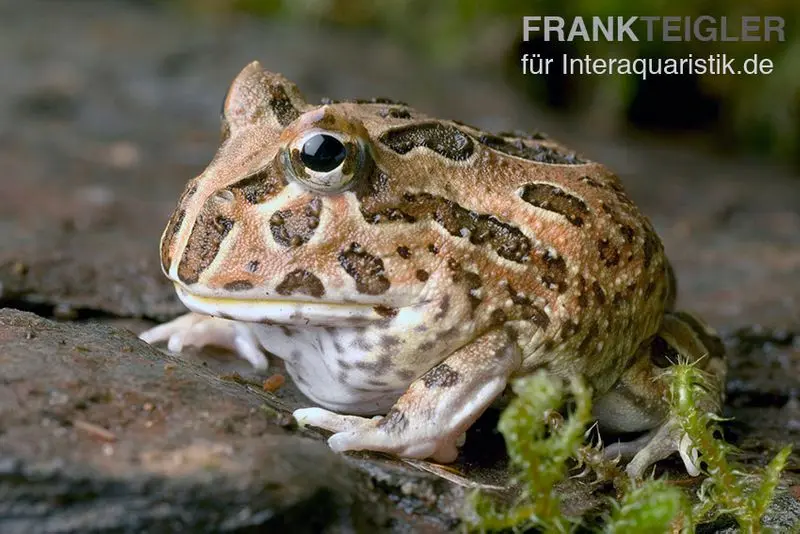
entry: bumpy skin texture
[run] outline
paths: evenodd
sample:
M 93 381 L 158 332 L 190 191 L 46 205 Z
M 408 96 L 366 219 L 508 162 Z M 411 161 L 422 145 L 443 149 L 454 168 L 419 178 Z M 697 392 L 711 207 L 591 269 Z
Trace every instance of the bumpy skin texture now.
M 543 367 L 560 376 L 582 375 L 595 391 L 600 426 L 626 432 L 652 430 L 652 436 L 619 453 L 635 454 L 633 475 L 678 448 L 681 440 L 667 420 L 661 391 L 652 378 L 679 356 L 698 361 L 722 379 L 724 368 L 720 342 L 709 329 L 687 314 L 672 313 L 675 284 L 659 238 L 610 170 L 540 136 L 494 135 L 457 122 L 430 118 L 404 104 L 380 100 L 307 104 L 291 82 L 252 63 L 236 77 L 223 104 L 223 143 L 208 168 L 188 185 L 161 239 L 161 263 L 184 303 L 195 312 L 142 334 L 148 342 L 168 340 L 170 349 L 179 350 L 185 344 L 216 344 L 231 348 L 260 368 L 266 368 L 265 350 L 282 358 L 301 391 L 322 407 L 296 411 L 298 420 L 334 431 L 329 443 L 337 450 L 375 449 L 404 456 L 453 461 L 461 435 L 504 389 L 510 379 Z M 306 141 L 322 133 L 338 138 L 346 155 L 334 170 L 314 171 L 301 154 Z M 682 451 L 692 472 L 689 450 Z

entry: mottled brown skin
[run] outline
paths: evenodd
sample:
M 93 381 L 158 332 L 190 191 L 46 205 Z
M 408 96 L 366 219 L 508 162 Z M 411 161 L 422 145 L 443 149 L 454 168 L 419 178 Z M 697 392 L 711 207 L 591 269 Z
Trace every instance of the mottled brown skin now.
M 410 456 L 453 460 L 457 438 L 503 389 L 508 380 L 544 366 L 559 376 L 581 375 L 589 382 L 598 398 L 598 418 L 611 429 L 626 431 L 664 428 L 665 413 L 661 392 L 651 379 L 678 356 L 693 360 L 710 353 L 702 365 L 724 374 L 718 340 L 702 323 L 671 312 L 675 295 L 674 279 L 654 228 L 629 199 L 617 177 L 601 164 L 590 162 L 543 136 L 494 135 L 457 122 L 431 118 L 402 104 L 383 101 L 307 104 L 292 83 L 253 64 L 244 69 L 230 88 L 223 107 L 223 144 L 204 174 L 190 182 L 161 240 L 162 267 L 192 310 L 245 322 L 264 348 L 286 359 L 301 389 L 317 402 L 345 413 L 387 413 L 379 422 L 315 409 L 299 414 L 310 423 L 338 432 L 330 441 L 337 450 L 368 448 Z M 315 173 L 301 158 L 302 142 L 317 132 L 336 134 L 347 154 L 335 172 Z M 438 439 L 425 427 L 440 423 L 436 408 L 466 403 L 471 410 Z M 153 341 L 186 334 L 186 325 L 145 337 Z M 307 337 L 317 354 L 290 349 L 299 334 Z M 339 382 L 327 392 L 324 377 Z M 638 463 L 660 459 L 646 453 Z

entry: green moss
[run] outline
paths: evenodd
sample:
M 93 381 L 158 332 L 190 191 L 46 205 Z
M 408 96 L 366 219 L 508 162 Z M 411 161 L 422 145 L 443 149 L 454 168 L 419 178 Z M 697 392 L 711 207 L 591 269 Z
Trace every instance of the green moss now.
M 708 477 L 703 483 L 698 494 L 699 500 L 692 513 L 696 521 L 706 521 L 724 513 L 732 515 L 744 533 L 761 532 L 760 522 L 773 498 L 782 472 L 791 451 L 791 446 L 784 447 L 770 462 L 761 474 L 747 473 L 743 466 L 732 463 L 728 458 L 736 451 L 722 439 L 716 415 L 698 410 L 697 406 L 707 405 L 706 397 L 714 393 L 708 376 L 694 365 L 682 362 L 665 371 L 665 379 L 669 381 L 670 406 L 673 414 L 702 456 L 702 460 L 705 465 L 704 474 Z
M 761 533 L 761 520 L 772 500 L 790 451 L 789 447 L 783 448 L 761 473 L 750 472 L 728 459 L 734 449 L 722 439 L 717 416 L 703 411 L 698 406 L 713 406 L 718 394 L 709 376 L 695 365 L 680 363 L 667 370 L 662 377 L 668 381 L 671 413 L 701 455 L 706 477 L 696 495 L 688 495 L 665 479 L 638 481 L 629 480 L 615 463 L 602 455 L 602 446 L 585 444 L 586 427 L 592 422 L 590 390 L 577 378 L 567 383 L 542 371 L 513 383 L 513 389 L 517 396 L 501 415 L 498 427 L 505 440 L 519 493 L 512 503 L 504 503 L 478 491 L 469 497 L 468 529 L 483 532 L 535 528 L 548 533 L 574 532 L 580 524 L 580 518 L 564 516 L 556 485 L 566 479 L 571 469 L 584 469 L 584 474 L 594 474 L 594 481 L 612 481 L 620 497 L 611 500 L 601 531 L 608 534 L 625 533 L 692 532 L 694 525 L 712 520 L 723 513 L 733 515 L 744 533 Z M 556 411 L 566 404 L 572 405 L 565 419 Z

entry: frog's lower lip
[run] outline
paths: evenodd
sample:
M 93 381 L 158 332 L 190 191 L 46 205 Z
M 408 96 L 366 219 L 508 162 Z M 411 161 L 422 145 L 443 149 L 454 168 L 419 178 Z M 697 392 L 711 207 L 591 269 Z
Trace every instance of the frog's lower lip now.
M 292 300 L 264 299 L 242 299 L 198 296 L 190 293 L 184 288 L 176 284 L 177 293 L 181 301 L 191 310 L 199 313 L 241 321 L 284 325 L 357 326 L 371 323 L 385 318 L 385 314 L 380 314 L 375 308 L 381 309 L 376 305 L 338 302 L 319 302 Z

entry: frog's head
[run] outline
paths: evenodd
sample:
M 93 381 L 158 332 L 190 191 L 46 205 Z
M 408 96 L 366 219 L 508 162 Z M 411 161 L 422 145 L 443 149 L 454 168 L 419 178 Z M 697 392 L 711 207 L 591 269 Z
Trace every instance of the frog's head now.
M 461 131 L 429 120 L 421 122 L 406 106 L 383 101 L 338 103 L 318 106 L 306 103 L 295 86 L 281 76 L 264 71 L 258 63 L 251 63 L 236 77 L 224 101 L 222 115 L 223 141 L 213 161 L 200 176 L 190 181 L 161 238 L 161 264 L 185 304 L 195 311 L 239 320 L 299 324 L 360 324 L 396 314 L 398 309 L 435 298 L 437 279 L 447 258 L 440 250 L 447 234 L 442 225 L 459 226 L 458 213 L 441 198 L 421 191 L 433 180 L 430 163 L 436 158 L 464 166 L 473 156 L 471 139 Z M 414 150 L 423 144 L 431 150 Z

